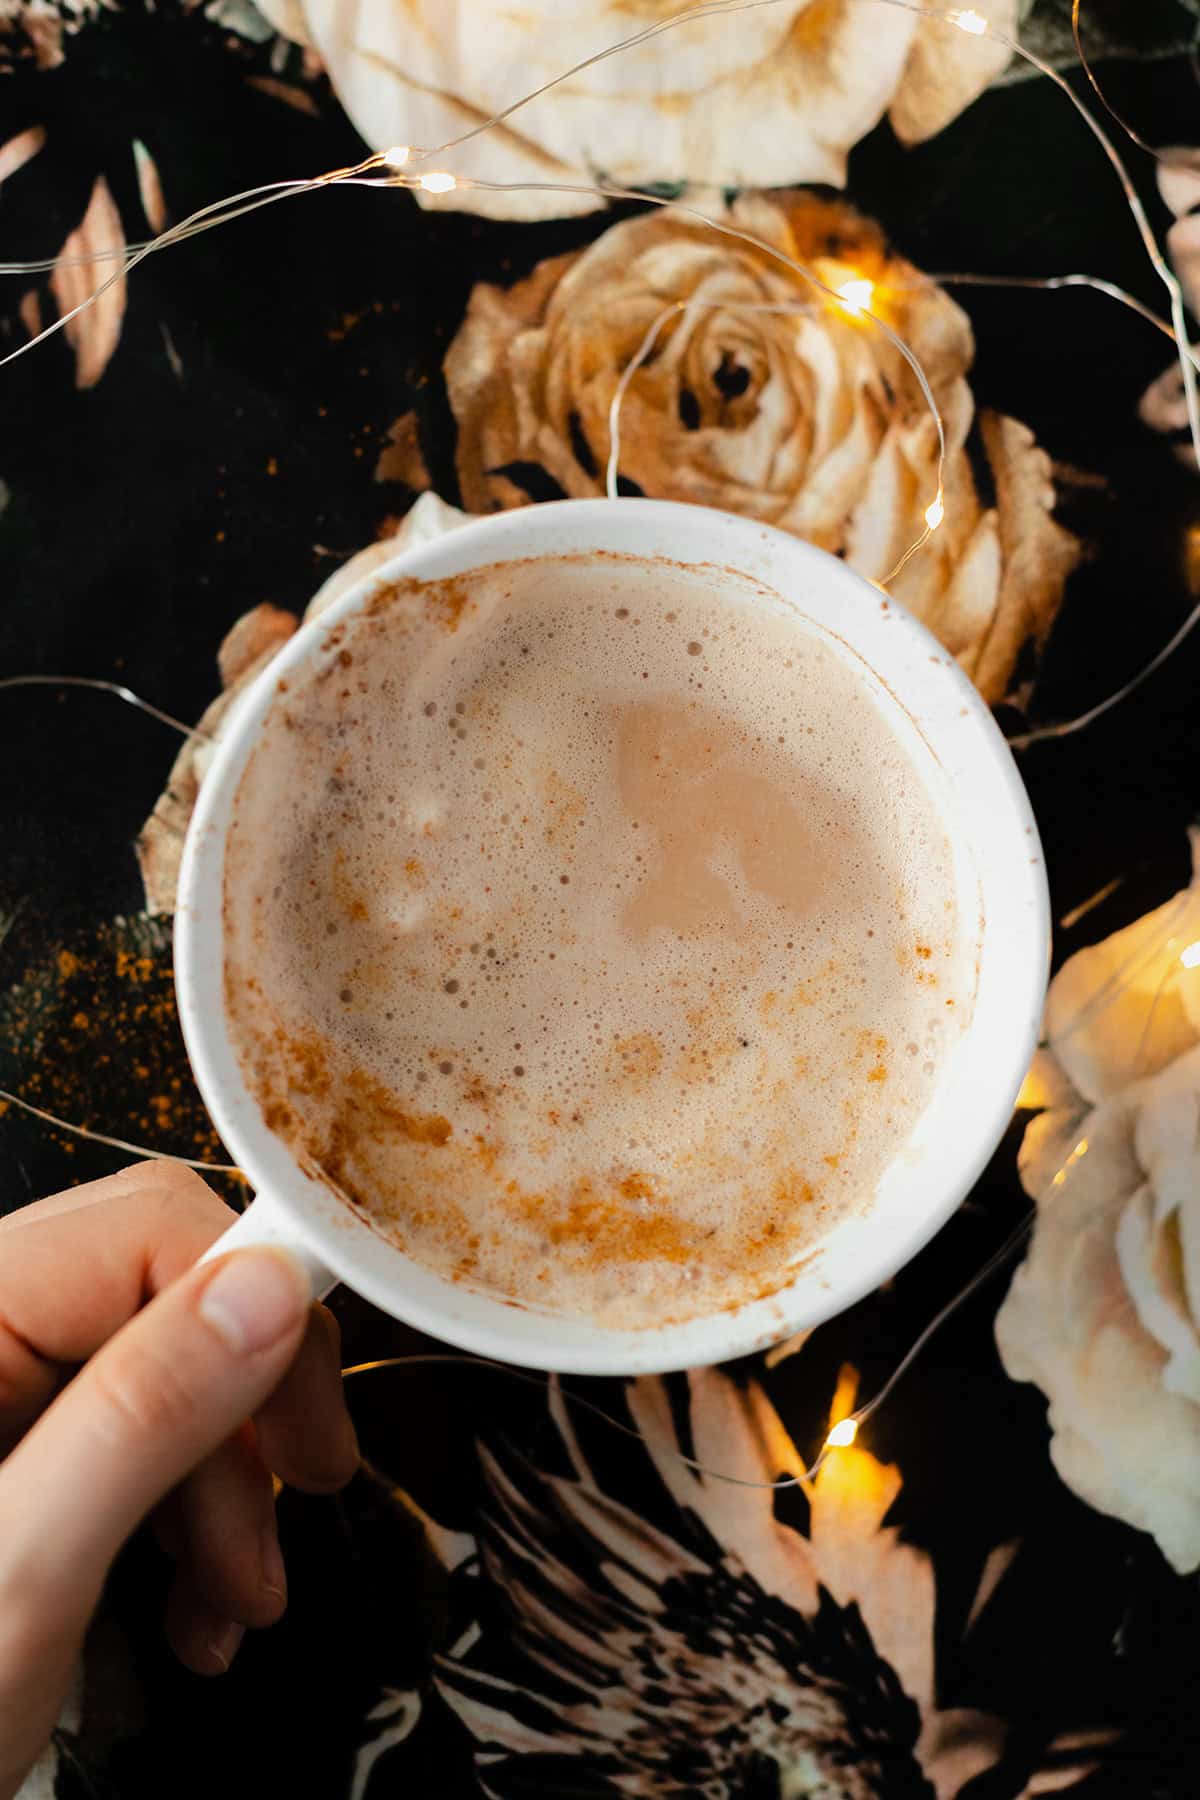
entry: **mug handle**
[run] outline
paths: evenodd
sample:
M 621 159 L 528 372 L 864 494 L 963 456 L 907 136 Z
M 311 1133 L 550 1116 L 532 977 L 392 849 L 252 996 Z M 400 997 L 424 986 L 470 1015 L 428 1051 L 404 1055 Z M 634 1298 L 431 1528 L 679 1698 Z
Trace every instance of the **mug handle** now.
M 338 1283 L 338 1278 L 301 1238 L 281 1204 L 261 1192 L 226 1232 L 214 1242 L 199 1260 L 200 1265 L 233 1251 L 254 1247 L 276 1247 L 285 1249 L 297 1259 L 307 1275 L 314 1300 L 322 1300 Z

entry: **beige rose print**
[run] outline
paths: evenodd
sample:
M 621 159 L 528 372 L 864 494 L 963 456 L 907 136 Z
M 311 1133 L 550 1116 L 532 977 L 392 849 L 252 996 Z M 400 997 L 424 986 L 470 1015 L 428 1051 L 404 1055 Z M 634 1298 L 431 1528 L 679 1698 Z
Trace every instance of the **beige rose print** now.
M 601 493 L 610 443 L 609 414 L 616 385 L 658 317 L 676 301 L 686 305 L 663 323 L 651 357 L 632 377 L 620 411 L 620 474 L 646 495 L 709 504 L 765 520 L 837 554 L 870 580 L 883 581 L 918 537 L 937 486 L 937 439 L 932 415 L 907 362 L 864 312 L 830 299 L 770 255 L 716 233 L 682 211 L 669 209 L 619 222 L 583 251 L 545 261 L 510 289 L 479 284 L 444 364 L 459 434 L 457 465 L 465 507 L 476 513 L 521 504 L 550 488 L 576 498 Z M 968 379 L 974 351 L 969 321 L 948 295 L 888 248 L 878 228 L 844 205 L 800 193 L 741 198 L 723 217 L 799 261 L 834 290 L 849 283 L 912 349 L 929 377 L 947 434 L 944 524 L 888 589 L 934 631 L 992 703 L 1010 693 L 1022 647 L 1044 643 L 1080 549 L 1053 517 L 1055 494 L 1048 457 L 1021 422 L 987 410 L 977 421 L 995 498 L 981 494 L 967 452 L 976 409 Z

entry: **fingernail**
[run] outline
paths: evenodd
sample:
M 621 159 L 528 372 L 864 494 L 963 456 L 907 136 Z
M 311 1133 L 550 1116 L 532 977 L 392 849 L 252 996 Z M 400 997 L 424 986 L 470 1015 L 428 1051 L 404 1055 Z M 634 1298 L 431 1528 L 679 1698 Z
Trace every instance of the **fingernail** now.
M 204 1288 L 199 1307 L 200 1316 L 234 1353 L 244 1355 L 267 1349 L 300 1323 L 307 1312 L 311 1297 L 308 1282 L 298 1263 L 284 1251 L 255 1249 L 233 1253 Z
M 223 1672 L 228 1670 L 244 1637 L 245 1627 L 231 1620 L 218 1627 L 207 1640 L 206 1647 L 209 1653 L 220 1665 Z
M 287 1588 L 286 1572 L 275 1526 L 270 1524 L 263 1527 L 260 1537 L 260 1579 L 263 1590 L 270 1595 L 281 1600 L 286 1600 Z

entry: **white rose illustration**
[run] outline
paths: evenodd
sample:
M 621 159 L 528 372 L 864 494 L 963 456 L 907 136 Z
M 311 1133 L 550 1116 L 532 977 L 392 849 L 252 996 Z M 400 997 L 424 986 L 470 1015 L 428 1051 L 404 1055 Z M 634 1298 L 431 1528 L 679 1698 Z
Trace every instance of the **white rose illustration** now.
M 751 11 L 695 19 L 600 62 L 529 103 L 508 121 L 454 155 L 447 166 L 502 182 L 604 180 L 619 184 L 676 183 L 726 188 L 806 181 L 842 185 L 848 151 L 887 114 L 901 142 L 912 144 L 934 135 L 970 103 L 1009 62 L 1003 44 L 953 28 L 933 0 L 909 8 L 858 1 L 782 0 Z M 581 61 L 687 9 L 664 0 L 634 6 L 615 0 L 371 0 L 261 0 L 261 9 L 280 33 L 317 51 L 350 118 L 374 149 L 401 143 L 432 147 L 466 133 Z M 595 210 L 600 199 L 549 193 L 490 194 L 460 190 L 435 202 L 501 217 L 538 218 Z M 998 31 L 1016 32 L 1019 0 L 991 0 L 987 17 Z
M 1022 1179 L 1039 1206 L 1032 1246 L 997 1317 L 997 1343 L 1010 1376 L 1036 1382 L 1048 1396 L 1053 1460 L 1064 1481 L 1093 1506 L 1153 1534 L 1170 1563 L 1182 1574 L 1200 1568 L 1200 892 L 1194 885 L 1132 926 L 1070 959 L 1051 985 L 1046 1018 L 1048 1044 L 1034 1068 L 1047 1108 L 1028 1128 L 1021 1155 Z
M 1195 316 L 1200 300 L 1200 150 L 1194 147 L 1174 147 L 1161 151 L 1157 172 L 1159 192 L 1176 219 L 1166 234 L 1166 250 L 1188 306 Z M 1177 355 L 1145 390 L 1139 405 L 1139 416 L 1149 428 L 1173 438 L 1176 457 L 1194 473 L 1196 466 L 1195 450 L 1191 442 L 1182 369 Z

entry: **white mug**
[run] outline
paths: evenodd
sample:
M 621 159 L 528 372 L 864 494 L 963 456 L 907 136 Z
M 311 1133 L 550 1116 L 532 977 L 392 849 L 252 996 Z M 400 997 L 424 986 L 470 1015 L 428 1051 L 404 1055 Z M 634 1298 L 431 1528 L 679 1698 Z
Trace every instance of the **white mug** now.
M 917 622 L 837 559 L 789 535 L 713 509 L 637 499 L 538 504 L 474 522 L 396 555 L 294 636 L 232 710 L 190 825 L 181 872 L 174 947 L 179 1014 L 193 1068 L 212 1121 L 258 1196 L 210 1254 L 261 1243 L 286 1245 L 302 1260 L 317 1295 L 343 1281 L 385 1312 L 466 1350 L 524 1366 L 581 1374 L 628 1375 L 709 1364 L 751 1353 L 835 1315 L 891 1276 L 925 1244 L 963 1200 L 1003 1133 L 1036 1042 L 1048 965 L 1048 900 L 1039 838 L 1014 761 L 986 706 L 948 653 Z M 972 1022 L 946 1061 L 931 1105 L 888 1169 L 871 1204 L 836 1223 L 781 1290 L 712 1316 L 634 1329 L 523 1306 L 442 1278 L 404 1254 L 318 1179 L 300 1170 L 284 1142 L 271 1133 L 242 1078 L 225 1018 L 222 899 L 225 840 L 238 783 L 280 682 L 321 659 L 331 629 L 358 611 L 379 588 L 401 577 L 445 579 L 502 561 L 592 552 L 699 564 L 737 573 L 791 601 L 861 670 L 864 662 L 941 793 L 956 859 L 961 907 L 977 903 L 982 927 Z

